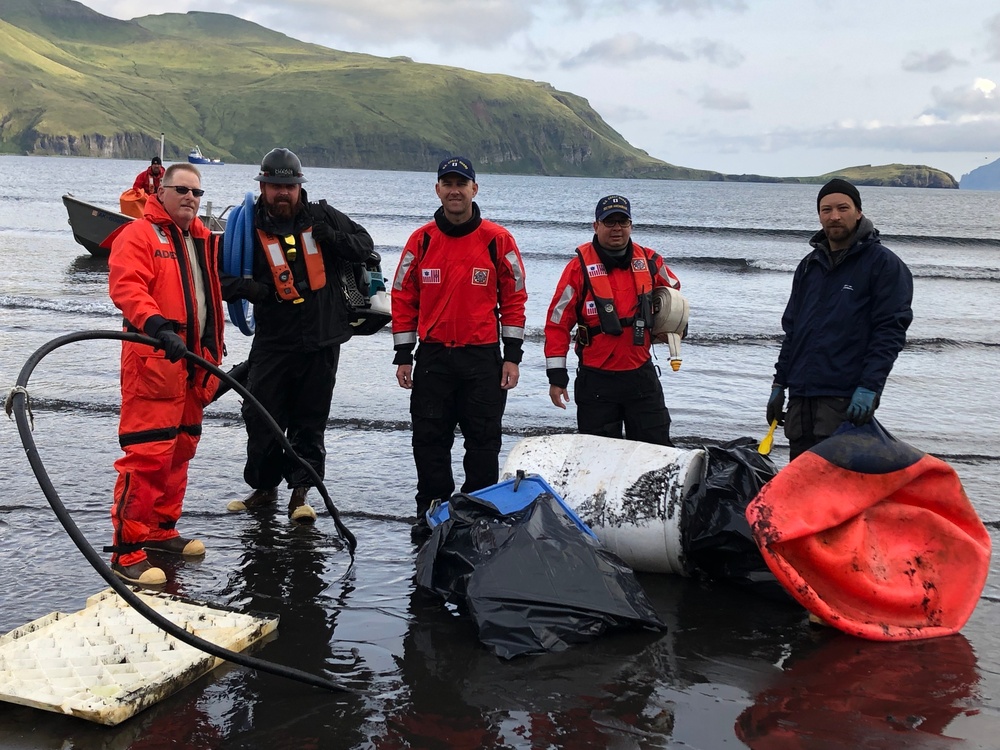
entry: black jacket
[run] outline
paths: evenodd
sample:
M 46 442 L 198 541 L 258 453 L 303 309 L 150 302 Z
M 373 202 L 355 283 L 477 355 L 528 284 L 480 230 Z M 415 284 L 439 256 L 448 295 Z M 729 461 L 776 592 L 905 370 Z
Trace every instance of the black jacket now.
M 223 298 L 228 301 L 247 299 L 254 304 L 255 333 L 252 348 L 273 351 L 314 351 L 341 343 L 350 338 L 349 312 L 341 281 L 341 267 L 346 263 L 359 263 L 367 261 L 374 251 L 373 240 L 366 230 L 343 213 L 325 204 L 310 203 L 303 189 L 299 209 L 294 217 L 293 230 L 296 234 L 312 226 L 319 220 L 324 220 L 336 231 L 332 242 L 318 243 L 323 253 L 327 283 L 323 289 L 301 291 L 304 301 L 298 304 L 280 300 L 276 295 L 271 271 L 258 237 L 254 233 L 254 254 L 253 279 L 247 279 L 221 274 Z M 258 197 L 254 212 L 254 226 L 270 233 L 281 234 L 266 211 L 262 201 Z M 307 279 L 304 256 L 301 252 L 289 265 L 296 279 Z
M 819 231 L 811 240 L 814 250 L 801 261 L 794 274 L 791 294 L 782 319 L 785 335 L 775 369 L 775 384 L 787 386 L 791 397 L 850 396 L 858 385 L 880 394 L 895 360 L 905 344 L 906 331 L 913 317 L 911 306 L 913 289 L 911 273 L 901 259 L 881 244 L 878 232 L 867 217 L 862 216 L 851 245 L 834 263 L 825 234 Z

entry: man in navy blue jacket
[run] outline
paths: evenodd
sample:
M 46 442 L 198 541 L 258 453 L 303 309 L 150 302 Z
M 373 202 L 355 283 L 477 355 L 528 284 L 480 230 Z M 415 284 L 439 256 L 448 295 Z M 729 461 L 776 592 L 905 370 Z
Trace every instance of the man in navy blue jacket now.
M 795 271 L 791 294 L 781 321 L 785 335 L 775 367 L 775 377 L 767 407 L 767 422 L 782 421 L 790 444 L 790 460 L 831 435 L 845 420 L 861 426 L 871 420 L 894 362 L 905 343 L 907 329 L 912 319 L 912 275 L 901 259 L 881 244 L 878 231 L 862 212 L 860 193 L 850 182 L 837 178 L 822 186 L 816 204 L 822 229 L 809 240 L 814 250 L 802 260 Z M 787 413 L 783 414 L 786 387 L 789 397 Z

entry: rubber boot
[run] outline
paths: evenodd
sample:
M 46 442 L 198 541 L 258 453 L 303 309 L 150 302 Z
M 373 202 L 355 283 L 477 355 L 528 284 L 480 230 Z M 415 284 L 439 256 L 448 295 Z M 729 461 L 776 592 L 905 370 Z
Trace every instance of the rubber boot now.
M 317 517 L 315 510 L 306 502 L 306 496 L 310 488 L 308 487 L 297 487 L 293 488 L 288 508 L 288 515 L 291 520 L 299 523 L 308 524 L 314 523 Z
M 256 509 L 275 503 L 278 495 L 276 487 L 261 489 L 255 489 L 243 499 L 230 501 L 226 509 L 231 512 L 237 512 Z

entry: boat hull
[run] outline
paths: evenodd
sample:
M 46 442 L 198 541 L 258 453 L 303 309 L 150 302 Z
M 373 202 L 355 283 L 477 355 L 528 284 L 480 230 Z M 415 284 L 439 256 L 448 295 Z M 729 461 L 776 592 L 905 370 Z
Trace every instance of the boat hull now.
M 103 241 L 120 226 L 133 220 L 130 216 L 85 202 L 69 194 L 64 194 L 63 200 L 75 241 L 85 248 L 95 257 L 105 257 L 109 255 L 110 250 L 101 246 Z M 225 217 L 204 214 L 199 217 L 209 230 L 215 232 L 223 232 L 225 227 Z
M 132 221 L 132 217 L 87 203 L 67 194 L 62 198 L 68 214 L 68 219 L 75 240 L 94 256 L 108 256 L 109 250 L 101 247 L 101 243 L 119 226 Z

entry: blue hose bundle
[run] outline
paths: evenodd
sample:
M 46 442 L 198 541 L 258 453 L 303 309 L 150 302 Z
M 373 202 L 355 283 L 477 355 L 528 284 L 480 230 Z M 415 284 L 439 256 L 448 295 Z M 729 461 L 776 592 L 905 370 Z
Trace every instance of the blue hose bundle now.
M 253 271 L 253 228 L 254 194 L 248 191 L 242 204 L 231 209 L 225 225 L 223 251 L 223 270 L 227 274 L 251 279 Z M 253 335 L 255 326 L 249 300 L 243 299 L 227 303 L 230 319 L 245 335 Z

